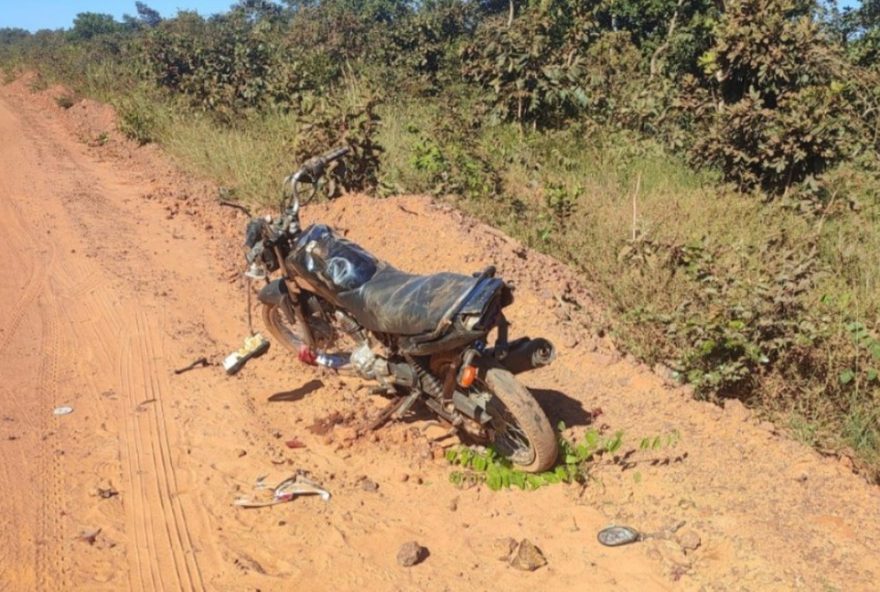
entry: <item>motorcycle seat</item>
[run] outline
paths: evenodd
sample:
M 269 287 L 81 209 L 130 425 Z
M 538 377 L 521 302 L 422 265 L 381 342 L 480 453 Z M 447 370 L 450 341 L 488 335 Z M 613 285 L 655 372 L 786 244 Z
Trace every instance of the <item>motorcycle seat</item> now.
M 357 244 L 338 236 L 326 225 L 313 225 L 305 231 L 297 243 L 292 262 L 297 271 L 325 295 L 352 314 L 363 327 L 374 332 L 412 336 L 433 332 L 457 304 L 462 312 L 478 313 L 504 284 L 497 278 L 479 278 L 447 272 L 430 275 L 409 274 L 379 260 Z
M 369 281 L 354 290 L 338 294 L 340 301 L 365 328 L 376 332 L 403 335 L 416 335 L 434 331 L 447 314 L 479 282 L 476 278 L 447 272 L 430 275 L 415 275 L 403 272 L 387 264 L 382 265 Z

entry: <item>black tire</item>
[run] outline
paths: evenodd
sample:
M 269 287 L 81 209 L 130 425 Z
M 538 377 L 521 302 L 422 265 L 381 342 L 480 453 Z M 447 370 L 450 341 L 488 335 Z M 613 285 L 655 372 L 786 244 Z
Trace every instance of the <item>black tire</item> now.
M 494 365 L 480 372 L 479 380 L 493 397 L 486 406 L 489 413 L 494 418 L 490 423 L 492 430 L 492 441 L 497 451 L 509 459 L 518 469 L 528 472 L 541 472 L 549 469 L 555 464 L 558 454 L 558 444 L 556 435 L 547 417 L 530 392 L 507 370 Z
M 262 304 L 262 312 L 263 324 L 274 339 L 294 354 L 298 355 L 301 347 L 304 343 L 304 333 L 298 322 L 293 326 L 288 323 L 282 310 L 278 306 Z

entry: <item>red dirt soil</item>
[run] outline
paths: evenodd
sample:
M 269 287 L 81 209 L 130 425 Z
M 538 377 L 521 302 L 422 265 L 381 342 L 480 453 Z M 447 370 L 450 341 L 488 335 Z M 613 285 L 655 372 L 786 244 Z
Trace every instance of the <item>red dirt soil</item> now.
M 0 246 L 4 255 L 0 293 L 0 590 L 522 590 L 876 590 L 880 581 L 880 496 L 842 461 L 826 457 L 784 436 L 735 402 L 721 408 L 692 400 L 687 390 L 664 384 L 663 378 L 617 354 L 609 342 L 593 335 L 599 311 L 570 269 L 427 197 L 376 199 L 354 195 L 304 210 L 305 221 L 324 221 L 402 269 L 418 272 L 448 270 L 469 273 L 491 263 L 517 284 L 517 302 L 509 309 L 515 335 L 546 335 L 561 347 L 556 364 L 524 377 L 554 422 L 563 419 L 578 436 L 602 409 L 595 423 L 626 432 L 626 451 L 643 436 L 680 431 L 677 448 L 635 453 L 636 467 L 599 466 L 587 486 L 553 486 L 535 492 L 458 489 L 450 484 L 441 446 L 427 441 L 437 428 L 420 419 L 391 425 L 364 439 L 351 427 L 385 404 L 355 380 L 345 380 L 298 364 L 278 346 L 230 379 L 215 365 L 176 376 L 172 371 L 204 355 L 217 364 L 246 334 L 240 243 L 245 216 L 216 204 L 217 187 L 179 173 L 156 147 L 137 148 L 115 133 L 112 109 L 85 100 L 64 111 L 53 100 L 63 89 L 32 93 L 23 79 L 0 89 Z M 302 469 L 334 494 L 330 502 L 308 497 L 267 509 L 243 510 L 231 504 L 265 474 L 271 484 Z M 498 538 L 528 538 L 541 549 L 549 564 L 531 574 L 498 560 Z M 597 531 L 613 522 L 667 535 L 622 548 L 604 548 L 596 540 Z M 395 559 L 400 545 L 414 539 L 431 553 L 415 567 L 401 568 Z M 60 404 L 73 406 L 72 414 L 56 417 L 51 411 Z M 296 439 L 307 447 L 291 449 L 284 442 Z

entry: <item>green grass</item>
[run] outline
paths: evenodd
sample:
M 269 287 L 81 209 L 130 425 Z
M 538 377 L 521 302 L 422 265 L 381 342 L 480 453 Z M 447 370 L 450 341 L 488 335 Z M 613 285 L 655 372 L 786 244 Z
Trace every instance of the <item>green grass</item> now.
M 623 249 L 634 243 L 666 245 L 705 244 L 719 251 L 718 269 L 733 268 L 741 281 L 760 283 L 769 271 L 766 248 L 781 240 L 804 252 L 816 241 L 819 264 L 825 269 L 802 298 L 808 313 L 825 323 L 829 335 L 810 352 L 812 367 L 798 368 L 795 360 L 785 372 L 760 376 L 753 391 L 739 395 L 791 430 L 796 437 L 813 446 L 849 448 L 867 465 L 878 467 L 880 394 L 876 382 L 865 382 L 855 391 L 838 383 L 838 375 L 857 355 L 844 327 L 859 318 L 868 326 L 880 327 L 880 227 L 875 180 L 854 174 L 844 180 L 850 185 L 841 191 L 850 197 L 826 203 L 827 215 L 807 216 L 783 203 L 763 203 L 759 196 L 744 195 L 722 185 L 714 174 L 697 172 L 650 140 L 597 128 L 536 133 L 511 125 L 485 128 L 475 140 L 475 150 L 501 173 L 501 192 L 452 198 L 458 206 L 542 251 L 568 262 L 579 269 L 610 311 L 612 330 L 620 347 L 651 363 L 676 355 L 664 328 L 644 321 L 643 309 L 672 311 L 694 298 L 695 283 L 664 265 L 661 255 L 635 264 L 620 257 Z M 426 138 L 443 137 L 438 123 L 443 106 L 422 103 L 388 107 L 380 141 L 387 149 L 383 166 L 387 186 L 430 192 L 435 185 L 429 169 L 420 169 L 414 156 Z M 431 160 L 448 161 L 441 138 L 438 154 L 424 152 Z

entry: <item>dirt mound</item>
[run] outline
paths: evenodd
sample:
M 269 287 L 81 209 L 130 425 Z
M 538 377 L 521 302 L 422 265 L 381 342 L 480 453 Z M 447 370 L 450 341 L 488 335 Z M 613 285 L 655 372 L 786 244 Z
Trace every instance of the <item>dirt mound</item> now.
M 515 334 L 545 335 L 561 345 L 557 363 L 524 378 L 554 421 L 564 420 L 574 434 L 599 421 L 610 431 L 623 430 L 630 463 L 598 465 L 586 487 L 548 487 L 532 493 L 452 486 L 433 428 L 422 415 L 362 437 L 356 428 L 387 401 L 369 394 L 362 383 L 303 367 L 277 347 L 230 379 L 215 363 L 240 344 L 246 330 L 241 243 L 244 215 L 216 204 L 217 187 L 177 172 L 155 148 L 142 149 L 114 135 L 105 144 L 82 141 L 112 121 L 107 110 L 90 102 L 64 110 L 46 93 L 33 94 L 21 81 L 0 91 L 0 163 L 0 246 L 6 255 L 0 292 L 0 528 L 0 580 L 7 589 L 161 590 L 324 589 L 355 590 L 571 589 L 676 590 L 874 590 L 880 577 L 880 494 L 844 466 L 784 437 L 734 402 L 723 409 L 691 400 L 687 390 L 667 388 L 659 376 L 622 358 L 596 329 L 600 314 L 576 273 L 440 203 L 414 196 L 378 200 L 356 195 L 305 208 L 304 219 L 328 223 L 402 269 L 417 272 L 448 270 L 470 273 L 492 263 L 518 286 L 510 314 Z M 304 473 L 333 492 L 329 503 L 312 496 L 258 511 L 234 508 L 233 500 L 296 473 Z M 533 573 L 516 570 L 499 558 L 498 540 L 531 541 L 548 563 Z M 611 523 L 627 524 L 652 535 L 641 543 L 610 550 L 596 542 L 596 532 Z M 431 550 L 423 562 L 404 568 L 397 563 L 397 551 L 410 540 Z M 638 451 L 641 437 L 674 432 L 681 436 L 675 449 Z M 176 375 L 172 371 L 203 355 L 215 365 Z M 55 417 L 53 408 L 70 405 L 74 413 Z

